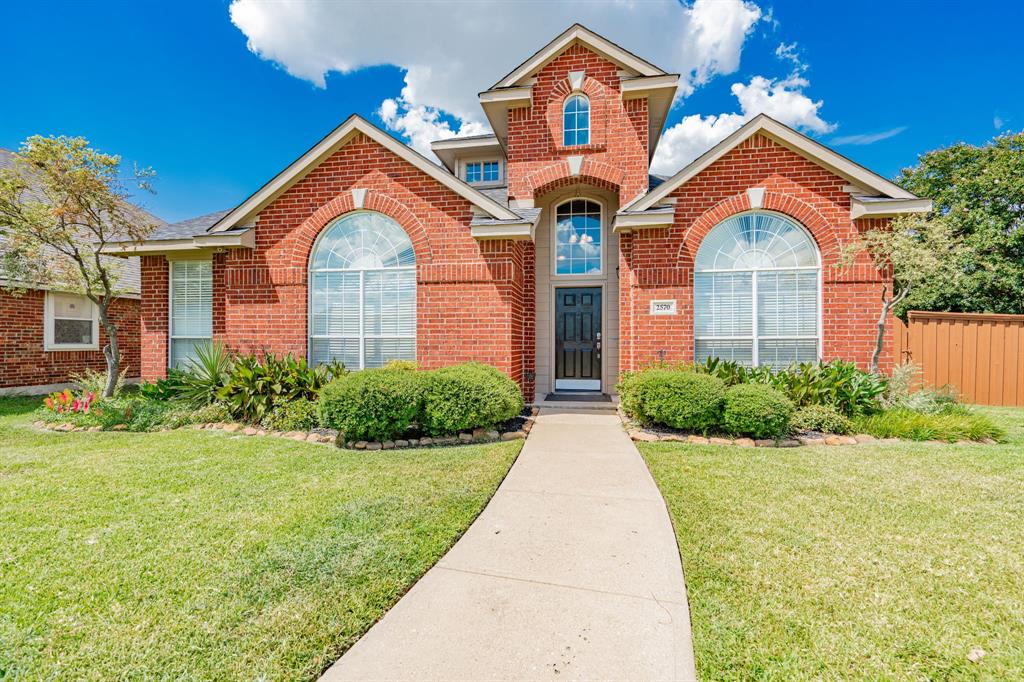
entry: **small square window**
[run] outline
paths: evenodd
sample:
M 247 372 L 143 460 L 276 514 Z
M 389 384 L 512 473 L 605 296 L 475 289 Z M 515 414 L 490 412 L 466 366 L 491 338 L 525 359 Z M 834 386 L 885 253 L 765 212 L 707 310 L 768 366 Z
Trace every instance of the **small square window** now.
M 483 181 L 488 182 L 497 182 L 500 178 L 500 169 L 498 161 L 490 161 L 483 164 Z
M 49 350 L 98 350 L 98 312 L 96 306 L 86 296 L 51 292 L 46 295 L 44 325 L 44 349 Z
M 477 183 L 482 181 L 482 165 L 480 162 L 466 163 L 466 182 L 471 183 Z

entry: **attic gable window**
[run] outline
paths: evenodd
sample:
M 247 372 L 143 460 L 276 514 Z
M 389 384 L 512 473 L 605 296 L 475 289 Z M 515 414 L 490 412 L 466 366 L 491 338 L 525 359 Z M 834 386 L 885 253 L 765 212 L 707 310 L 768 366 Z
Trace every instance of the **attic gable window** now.
M 479 161 L 466 163 L 465 168 L 465 181 L 469 184 L 498 182 L 501 178 L 500 165 L 499 161 Z
M 586 96 L 578 94 L 568 98 L 563 107 L 563 146 L 570 146 L 586 145 L 590 143 L 590 117 L 589 101 Z

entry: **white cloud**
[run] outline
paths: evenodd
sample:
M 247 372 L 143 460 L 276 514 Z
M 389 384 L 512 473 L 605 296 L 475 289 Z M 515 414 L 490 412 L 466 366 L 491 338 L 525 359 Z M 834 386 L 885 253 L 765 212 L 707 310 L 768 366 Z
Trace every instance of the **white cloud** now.
M 249 49 L 262 58 L 276 62 L 290 74 L 325 88 L 329 72 L 349 73 L 369 66 L 390 64 L 405 70 L 405 85 L 401 94 L 382 103 L 379 114 L 388 127 L 408 137 L 415 148 L 425 152 L 431 137 L 481 132 L 487 124 L 475 96 L 517 65 L 523 59 L 577 20 L 666 70 L 683 74 L 679 90 L 682 97 L 718 75 L 734 73 L 739 67 L 743 44 L 763 15 L 758 5 L 742 0 L 696 0 L 690 7 L 674 1 L 597 3 L 578 0 L 553 3 L 463 2 L 456 0 L 399 4 L 300 1 L 233 0 L 230 6 L 231 21 L 247 36 Z
M 755 76 L 747 83 L 734 83 L 730 90 L 738 100 L 740 112 L 706 116 L 694 115 L 684 117 L 682 121 L 666 130 L 651 165 L 652 173 L 672 174 L 739 128 L 747 121 L 761 113 L 766 114 L 787 125 L 808 132 L 822 134 L 835 130 L 835 125 L 822 119 L 818 113 L 824 102 L 811 100 L 803 91 L 809 84 L 807 80 L 794 74 L 779 80 Z
M 1006 123 L 1002 116 L 997 113 L 993 115 L 993 126 L 997 131 L 1003 128 Z
M 908 126 L 901 126 L 875 133 L 856 134 L 836 137 L 829 141 L 833 145 L 869 145 L 895 136 L 907 130 Z

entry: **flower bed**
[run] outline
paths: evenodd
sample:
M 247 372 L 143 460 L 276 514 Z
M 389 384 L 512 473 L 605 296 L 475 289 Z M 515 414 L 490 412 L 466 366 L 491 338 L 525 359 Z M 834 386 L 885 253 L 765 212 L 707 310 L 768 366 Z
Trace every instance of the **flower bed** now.
M 48 396 L 36 413 L 38 427 L 61 431 L 163 431 L 189 426 L 246 435 L 276 436 L 316 443 L 335 443 L 340 447 L 371 450 L 487 442 L 525 438 L 531 427 L 534 414 L 523 409 L 523 401 L 517 384 L 493 367 L 472 363 L 419 372 L 413 363 L 397 362 L 380 369 L 349 374 L 341 365 L 308 367 L 304 360 L 289 356 L 233 356 L 221 345 L 215 344 L 202 349 L 187 371 L 172 371 L 167 379 L 141 385 L 137 392 L 122 392 L 113 398 L 101 398 L 87 386 L 78 395 L 70 390 Z
M 891 378 L 867 374 L 849 363 L 835 362 L 822 365 L 800 365 L 777 371 L 762 367 L 752 369 L 711 359 L 707 364 L 674 368 L 658 367 L 625 375 L 619 386 L 623 419 L 632 438 L 641 441 L 683 441 L 697 444 L 736 445 L 743 447 L 797 447 L 803 445 L 849 445 L 880 441 L 912 441 L 996 443 L 1005 436 L 1002 430 L 987 417 L 957 402 L 955 393 L 948 389 L 911 391 L 915 369 L 912 365 L 898 367 Z

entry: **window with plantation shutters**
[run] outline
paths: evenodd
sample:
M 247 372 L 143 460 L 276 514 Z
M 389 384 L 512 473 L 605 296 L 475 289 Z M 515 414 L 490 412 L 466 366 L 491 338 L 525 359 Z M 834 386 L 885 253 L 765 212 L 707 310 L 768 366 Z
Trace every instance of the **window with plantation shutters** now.
M 410 238 L 395 221 L 382 214 L 364 211 L 348 215 L 336 221 L 324 230 L 313 249 L 310 264 L 310 327 L 309 354 L 311 365 L 339 361 L 351 369 L 380 367 L 393 359 L 414 360 L 416 348 L 416 294 L 415 255 Z
M 190 361 L 196 357 L 196 349 L 212 341 L 212 261 L 197 261 L 171 261 L 170 266 L 170 333 L 169 366 L 173 368 L 187 367 Z
M 715 356 L 747 365 L 785 366 L 795 362 L 814 362 L 820 357 L 820 262 L 817 249 L 810 235 L 798 224 L 783 215 L 766 212 L 749 212 L 732 217 L 712 229 L 699 248 L 695 262 L 694 302 L 695 357 L 698 362 Z

